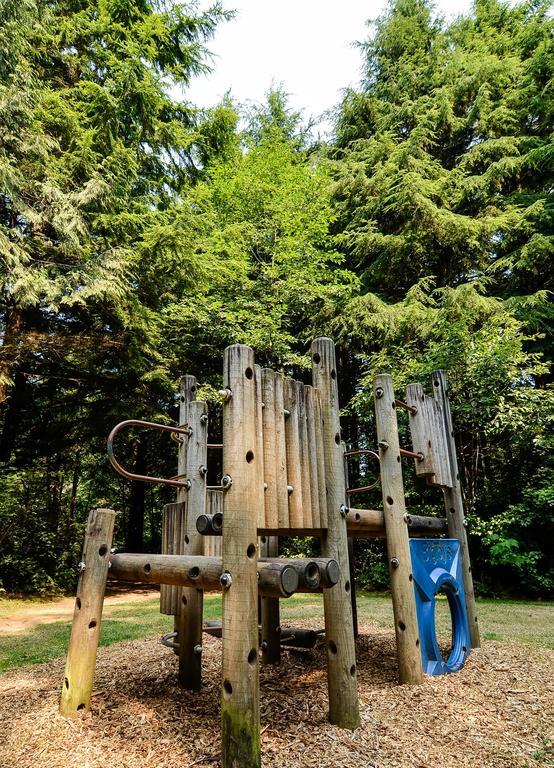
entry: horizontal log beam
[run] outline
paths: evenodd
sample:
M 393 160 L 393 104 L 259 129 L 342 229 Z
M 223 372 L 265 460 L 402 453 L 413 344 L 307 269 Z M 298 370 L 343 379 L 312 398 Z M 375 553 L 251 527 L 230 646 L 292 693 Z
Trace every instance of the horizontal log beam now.
M 220 581 L 223 572 L 222 557 L 170 555 L 124 554 L 110 555 L 109 578 L 125 581 L 195 587 L 207 591 L 220 590 L 224 588 L 232 588 L 232 573 L 230 586 L 226 587 Z M 258 590 L 261 595 L 271 597 L 289 597 L 299 589 L 298 575 L 295 569 L 286 563 L 278 563 L 258 562 Z
M 350 508 L 346 515 L 348 535 L 356 537 L 385 537 L 384 514 L 382 510 L 371 510 Z M 407 514 L 405 519 L 408 529 L 409 535 L 435 535 L 447 532 L 447 523 L 445 518 L 439 518 Z

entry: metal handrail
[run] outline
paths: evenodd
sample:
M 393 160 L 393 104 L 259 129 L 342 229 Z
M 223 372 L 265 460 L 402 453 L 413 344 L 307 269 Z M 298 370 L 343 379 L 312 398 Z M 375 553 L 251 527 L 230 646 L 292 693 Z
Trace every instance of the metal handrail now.
M 189 489 L 191 484 L 189 480 L 181 481 L 174 478 L 161 478 L 137 474 L 130 472 L 121 465 L 114 456 L 113 441 L 116 435 L 123 429 L 132 426 L 136 426 L 148 429 L 156 429 L 162 431 L 167 431 L 175 435 L 184 435 L 188 437 L 192 434 L 191 428 L 187 426 L 179 427 L 170 426 L 141 420 L 131 419 L 118 423 L 111 431 L 107 440 L 107 447 L 108 457 L 115 470 L 125 478 L 135 481 L 164 484 L 175 487 Z
M 380 463 L 380 458 L 378 453 L 369 449 L 357 449 L 355 450 L 344 452 L 344 457 L 346 461 L 351 457 L 363 455 L 370 455 Z M 372 485 L 355 488 L 347 488 L 345 493 L 349 496 L 357 493 L 366 492 L 376 487 L 380 481 L 380 474 Z

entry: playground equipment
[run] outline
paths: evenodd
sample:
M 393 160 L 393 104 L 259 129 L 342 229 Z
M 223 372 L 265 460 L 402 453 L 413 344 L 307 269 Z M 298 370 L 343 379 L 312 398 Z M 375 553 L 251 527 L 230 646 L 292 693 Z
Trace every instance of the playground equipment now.
M 308 630 L 280 632 L 279 600 L 300 591 L 323 592 L 330 722 L 354 730 L 359 723 L 356 683 L 354 592 L 350 568 L 348 537 L 385 537 L 390 573 L 400 683 L 420 683 L 424 672 L 435 674 L 459 669 L 471 647 L 480 643 L 445 373 L 432 374 L 433 397 L 425 394 L 420 384 L 409 385 L 405 402 L 396 398 L 390 376 L 380 375 L 375 379 L 374 392 L 383 510 L 349 508 L 348 499 L 366 488 L 347 488 L 345 466 L 351 457 L 372 451 L 346 451 L 341 440 L 335 348 L 331 339 L 319 338 L 312 343 L 312 387 L 285 377 L 280 373 L 255 365 L 253 350 L 240 344 L 225 349 L 223 379 L 223 438 L 220 444 L 207 443 L 207 404 L 195 399 L 196 379 L 186 375 L 181 382 L 179 428 L 138 421 L 125 421 L 113 430 L 108 442 L 110 458 L 116 469 L 127 478 L 169 484 L 177 489 L 177 501 L 163 509 L 162 554 L 117 554 L 110 552 L 115 512 L 103 509 L 91 511 L 86 534 L 60 709 L 66 716 L 89 708 L 106 578 L 161 584 L 161 611 L 175 617 L 175 629 L 163 639 L 179 656 L 179 680 L 184 687 L 195 690 L 201 686 L 202 629 L 222 636 L 222 765 L 247 767 L 260 765 L 259 702 L 259 648 L 264 663 L 278 662 L 282 642 L 309 647 L 318 638 Z M 113 437 L 128 425 L 165 430 L 178 442 L 178 474 L 170 479 L 132 475 L 120 465 L 113 453 Z M 414 461 L 416 472 L 444 491 L 446 518 L 416 516 L 406 513 L 401 464 L 402 456 Z M 438 651 L 434 626 L 434 596 L 441 587 L 446 588 L 453 619 L 454 649 L 446 663 Z M 286 559 L 277 557 L 277 537 L 288 535 L 320 536 L 321 557 Z M 223 618 L 221 627 L 203 625 L 203 590 L 222 590 Z M 208 448 L 223 450 L 223 473 L 219 487 L 206 485 Z M 397 408 L 407 410 L 414 450 L 399 448 Z M 445 533 L 451 538 L 416 539 Z

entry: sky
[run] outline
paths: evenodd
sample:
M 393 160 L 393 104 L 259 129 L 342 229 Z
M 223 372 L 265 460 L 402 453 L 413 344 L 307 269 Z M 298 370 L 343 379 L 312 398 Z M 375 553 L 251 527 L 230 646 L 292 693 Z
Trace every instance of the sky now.
M 265 94 L 272 85 L 282 85 L 290 97 L 290 105 L 297 110 L 302 110 L 305 117 L 319 117 L 339 103 L 343 88 L 357 85 L 361 77 L 361 54 L 353 43 L 366 39 L 370 31 L 366 21 L 380 15 L 385 6 L 385 0 L 331 2 L 325 0 L 226 0 L 225 7 L 237 10 L 235 19 L 220 25 L 208 47 L 215 55 L 212 74 L 195 79 L 187 90 L 186 99 L 201 107 L 209 107 L 217 103 L 228 90 L 239 103 L 263 102 Z M 449 18 L 469 9 L 470 0 L 436 0 L 436 10 Z M 330 120 L 322 119 L 318 129 L 325 134 L 330 130 Z M 211 3 L 202 1 L 199 8 L 206 8 Z

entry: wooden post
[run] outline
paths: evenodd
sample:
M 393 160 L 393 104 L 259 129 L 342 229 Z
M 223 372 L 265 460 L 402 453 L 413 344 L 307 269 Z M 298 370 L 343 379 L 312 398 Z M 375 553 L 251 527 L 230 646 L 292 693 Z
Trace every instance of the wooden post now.
M 184 376 L 181 382 L 180 409 L 179 421 L 181 425 L 188 425 L 192 431 L 190 436 L 184 438 L 179 450 L 178 472 L 191 482 L 188 491 L 179 490 L 177 494 L 186 499 L 186 509 L 184 519 L 184 527 L 180 555 L 202 555 L 204 551 L 203 537 L 196 528 L 196 519 L 206 511 L 206 492 L 205 469 L 207 461 L 207 404 L 196 400 L 196 379 L 192 376 Z M 179 682 L 186 689 L 199 690 L 201 686 L 201 661 L 203 614 L 203 590 L 192 587 L 184 587 L 181 592 L 181 603 L 178 614 L 177 625 L 179 648 Z
M 326 484 L 327 529 L 322 531 L 322 556 L 336 559 L 340 568 L 340 579 L 335 587 L 324 591 L 324 604 L 328 666 L 329 718 L 332 723 L 345 728 L 355 729 L 360 724 L 356 684 L 356 664 L 350 591 L 349 566 L 346 521 L 344 515 L 346 511 L 346 499 L 342 450 L 340 434 L 340 417 L 334 344 L 329 338 L 318 338 L 312 343 L 313 385 L 319 390 L 321 401 L 323 442 L 325 458 L 325 474 L 323 480 Z
M 262 660 L 264 664 L 278 664 L 280 661 L 280 620 L 279 599 L 266 597 L 262 597 L 262 633 L 261 638 Z M 278 537 L 274 536 L 267 536 L 262 544 L 262 550 L 264 557 L 278 557 Z
M 348 542 L 349 572 L 351 587 L 351 597 L 353 624 L 354 639 L 358 639 L 359 633 L 357 606 L 356 586 L 355 567 L 355 560 L 354 543 L 353 538 L 349 535 Z M 346 444 L 342 442 L 345 485 L 346 489 L 350 486 L 349 477 L 349 466 L 347 458 L 345 455 L 346 451 Z M 348 528 L 348 512 L 347 517 L 347 530 Z
M 223 538 L 223 570 L 229 574 L 231 584 L 223 591 L 222 728 L 222 768 L 259 768 L 261 764 L 259 713 L 259 680 L 257 598 L 257 522 L 260 499 L 258 483 L 256 420 L 256 388 L 253 350 L 243 345 L 233 345 L 225 349 L 223 386 L 231 391 L 231 395 L 223 407 L 223 469 L 227 487 L 223 497 L 224 517 Z
M 102 616 L 102 609 L 109 565 L 109 557 L 112 540 L 115 516 L 115 512 L 107 509 L 95 509 L 89 513 L 81 564 L 81 573 L 79 579 L 61 699 L 60 708 L 61 715 L 71 716 L 80 711 L 88 711 L 91 699 L 97 650 Z
M 467 616 L 472 647 L 477 648 L 481 645 L 473 582 L 472 572 L 465 523 L 465 515 L 459 473 L 451 412 L 449 399 L 446 372 L 439 370 L 432 374 L 431 379 L 435 396 L 442 406 L 445 424 L 446 436 L 452 479 L 452 487 L 447 487 L 443 489 L 449 536 L 460 541 Z
M 405 518 L 406 513 L 394 393 L 391 376 L 387 375 L 378 375 L 375 381 L 374 387 L 376 422 L 380 456 L 381 483 L 384 507 L 384 516 L 395 627 L 400 682 L 416 684 L 422 682 L 423 674 L 413 581 L 407 524 Z

